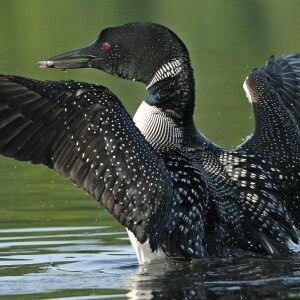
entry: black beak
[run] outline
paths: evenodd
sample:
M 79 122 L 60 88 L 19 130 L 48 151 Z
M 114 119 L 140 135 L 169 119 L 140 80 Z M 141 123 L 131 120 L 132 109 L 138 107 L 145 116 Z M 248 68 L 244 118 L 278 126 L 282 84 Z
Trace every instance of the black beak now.
M 94 43 L 84 48 L 83 48 L 71 51 L 51 57 L 44 61 L 39 61 L 38 63 L 39 67 L 44 68 L 50 68 L 69 69 L 86 68 L 91 67 L 90 62 L 97 57 L 95 54 L 95 47 Z M 75 60 L 73 61 L 66 61 L 68 60 Z

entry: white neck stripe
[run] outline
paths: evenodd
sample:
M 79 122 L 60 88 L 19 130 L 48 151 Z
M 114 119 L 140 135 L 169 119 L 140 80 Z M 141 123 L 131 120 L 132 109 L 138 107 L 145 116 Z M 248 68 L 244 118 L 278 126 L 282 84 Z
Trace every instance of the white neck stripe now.
M 162 65 L 156 72 L 150 82 L 146 88 L 147 91 L 151 86 L 160 81 L 169 77 L 174 77 L 178 75 L 181 71 L 182 69 L 182 63 L 177 59 L 175 59 Z

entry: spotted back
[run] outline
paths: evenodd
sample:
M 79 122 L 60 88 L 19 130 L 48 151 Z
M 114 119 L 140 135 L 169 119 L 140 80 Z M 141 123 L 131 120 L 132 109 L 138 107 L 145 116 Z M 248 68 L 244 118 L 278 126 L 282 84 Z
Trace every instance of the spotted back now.
M 237 247 L 256 252 L 266 252 L 272 254 L 276 254 L 289 251 L 290 244 L 298 241 L 296 233 L 293 227 L 293 220 L 286 206 L 283 192 L 273 176 L 272 168 L 269 163 L 254 155 L 248 155 L 237 152 L 218 150 L 213 152 L 205 147 L 193 151 L 198 162 L 194 159 L 195 164 L 200 172 L 203 181 L 209 194 L 208 199 L 210 203 L 212 213 L 207 212 L 206 222 L 212 224 L 212 229 L 210 229 L 211 239 L 211 245 L 208 245 L 210 249 L 214 246 L 220 250 L 230 247 Z

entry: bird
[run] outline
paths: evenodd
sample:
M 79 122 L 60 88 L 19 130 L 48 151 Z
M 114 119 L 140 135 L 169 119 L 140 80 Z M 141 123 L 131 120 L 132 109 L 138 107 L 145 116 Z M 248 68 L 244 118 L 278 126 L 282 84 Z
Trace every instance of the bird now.
M 96 68 L 117 77 L 143 83 L 146 87 L 146 96 L 132 119 L 116 95 L 105 86 L 74 81 L 43 81 L 12 75 L 0 75 L 0 154 L 20 160 L 47 166 L 70 180 L 96 200 L 126 228 L 140 264 L 163 260 L 174 259 L 190 261 L 206 257 L 225 257 L 235 250 L 262 255 L 288 255 L 299 251 L 297 231 L 300 227 L 300 72 L 299 52 L 277 58 L 271 56 L 264 67 L 254 68 L 246 79 L 243 86 L 253 110 L 255 125 L 253 133 L 241 144 L 232 149 L 226 150 L 207 139 L 196 127 L 193 119 L 195 102 L 195 82 L 189 53 L 185 45 L 175 33 L 162 25 L 146 22 L 134 22 L 102 30 L 96 40 L 86 47 L 54 56 L 38 63 L 40 67 L 61 69 Z

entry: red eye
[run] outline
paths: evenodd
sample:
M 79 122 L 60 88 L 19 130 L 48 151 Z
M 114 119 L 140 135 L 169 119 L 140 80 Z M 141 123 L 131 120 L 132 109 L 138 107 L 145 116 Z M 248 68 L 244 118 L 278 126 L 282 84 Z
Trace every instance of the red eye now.
M 101 49 L 106 52 L 108 52 L 109 48 L 110 48 L 110 44 L 109 44 L 105 42 L 101 45 Z

